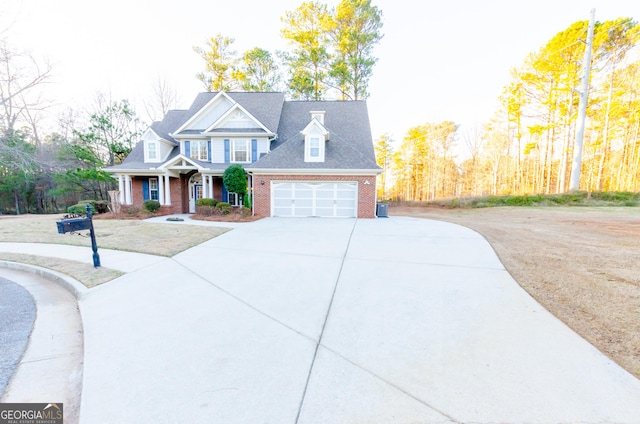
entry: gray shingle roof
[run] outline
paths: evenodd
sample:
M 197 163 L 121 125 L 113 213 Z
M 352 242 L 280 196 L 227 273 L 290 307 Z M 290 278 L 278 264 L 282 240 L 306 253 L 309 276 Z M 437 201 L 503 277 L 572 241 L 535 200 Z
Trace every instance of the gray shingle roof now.
M 272 144 L 272 151 L 257 162 L 246 168 L 248 169 L 367 169 L 376 170 L 380 169 L 376 163 L 366 103 L 365 101 L 286 101 L 283 106 L 279 128 L 278 140 Z M 330 134 L 325 146 L 325 162 L 304 162 L 304 137 L 301 132 L 311 120 L 311 111 L 325 111 L 324 125 Z
M 338 169 L 379 170 L 375 158 L 366 101 L 284 101 L 284 93 L 263 93 L 231 92 L 228 95 L 250 113 L 271 131 L 279 135 L 271 146 L 271 153 L 260 158 L 256 163 L 245 166 L 247 170 L 256 169 Z M 162 121 L 154 122 L 150 127 L 161 137 L 176 144 L 167 160 L 171 160 L 180 153 L 177 142 L 169 136 L 219 93 L 199 93 L 188 110 L 171 110 Z M 311 121 L 311 111 L 325 111 L 324 126 L 331 133 L 325 147 L 325 162 L 304 162 L 304 138 L 301 132 Z M 144 163 L 144 142 L 139 142 L 121 165 L 104 169 L 115 173 L 119 169 L 140 170 L 160 167 L 161 163 Z M 224 168 L 229 164 L 214 164 L 201 162 L 202 166 L 213 169 Z M 265 132 L 261 129 L 254 129 L 258 132 Z

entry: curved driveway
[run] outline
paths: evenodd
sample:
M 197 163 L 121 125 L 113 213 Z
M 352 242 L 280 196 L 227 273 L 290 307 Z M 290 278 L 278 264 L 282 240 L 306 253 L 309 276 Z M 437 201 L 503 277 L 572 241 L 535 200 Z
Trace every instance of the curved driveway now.
M 79 302 L 85 329 L 85 356 L 81 419 L 85 423 L 120 422 L 307 423 L 408 423 L 479 422 L 532 423 L 599 422 L 634 423 L 640 415 L 640 381 L 612 362 L 532 300 L 506 272 L 488 243 L 478 234 L 466 228 L 442 222 L 396 217 L 370 220 L 266 219 L 242 226 L 169 259 L 164 259 L 85 293 Z

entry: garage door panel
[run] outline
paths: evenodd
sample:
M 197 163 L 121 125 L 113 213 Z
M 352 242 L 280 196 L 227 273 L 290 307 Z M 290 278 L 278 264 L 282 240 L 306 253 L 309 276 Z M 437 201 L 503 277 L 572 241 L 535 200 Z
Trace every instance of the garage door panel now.
M 296 197 L 294 201 L 294 204 L 296 209 L 302 207 L 307 207 L 311 208 L 313 205 L 313 199 L 311 198 L 300 198 Z
M 332 207 L 328 208 L 316 207 L 316 216 L 325 217 L 333 217 L 334 215 L 334 208 Z
M 335 190 L 317 190 L 316 193 L 316 198 L 319 199 L 328 199 L 333 200 L 335 195 Z
M 314 182 L 289 182 L 277 183 L 273 182 L 272 187 L 272 195 L 273 215 L 287 217 L 305 217 L 309 216 L 332 217 L 355 217 L 357 209 L 357 183 L 331 182 L 318 183 Z
M 283 208 L 288 207 L 286 208 L 291 208 L 292 204 L 292 200 L 290 199 L 280 199 L 276 198 L 275 200 L 274 198 L 274 207 L 279 208 Z
M 354 205 L 354 201 L 352 200 L 340 199 L 335 201 L 337 207 L 343 209 L 352 209 Z
M 291 216 L 302 217 L 308 217 L 313 216 L 313 209 L 310 207 L 295 207 L 295 211 L 293 215 Z

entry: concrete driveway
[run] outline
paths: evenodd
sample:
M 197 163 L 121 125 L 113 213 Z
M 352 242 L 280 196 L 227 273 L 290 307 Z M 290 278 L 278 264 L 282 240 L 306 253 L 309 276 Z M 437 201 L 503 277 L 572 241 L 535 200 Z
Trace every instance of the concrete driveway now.
M 85 355 L 81 423 L 139 422 L 284 423 L 575 423 L 636 423 L 640 414 L 640 381 L 616 365 L 537 304 L 506 272 L 488 243 L 480 235 L 466 228 L 442 222 L 396 217 L 372 220 L 267 219 L 242 226 L 171 258 L 161 259 L 84 294 L 79 302 L 85 331 Z

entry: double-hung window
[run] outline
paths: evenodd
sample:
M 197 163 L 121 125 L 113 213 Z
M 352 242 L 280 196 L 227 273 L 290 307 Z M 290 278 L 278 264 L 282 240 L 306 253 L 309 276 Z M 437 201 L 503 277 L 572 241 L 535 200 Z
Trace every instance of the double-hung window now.
M 310 148 L 309 154 L 311 158 L 319 158 L 320 156 L 320 138 L 318 137 L 311 137 L 309 141 L 309 150 Z
M 154 200 L 159 200 L 158 183 L 158 179 L 156 178 L 150 178 L 149 181 L 149 199 Z
M 153 142 L 149 142 L 148 144 L 147 142 L 147 156 L 149 161 L 154 161 L 158 159 L 157 152 L 157 143 Z
M 206 140 L 199 140 L 195 141 L 190 141 L 190 155 L 192 159 L 203 161 L 208 161 L 208 149 L 207 144 L 208 144 Z
M 251 162 L 251 143 L 249 139 L 235 139 L 231 140 L 230 153 L 230 161 L 235 162 L 246 163 Z

